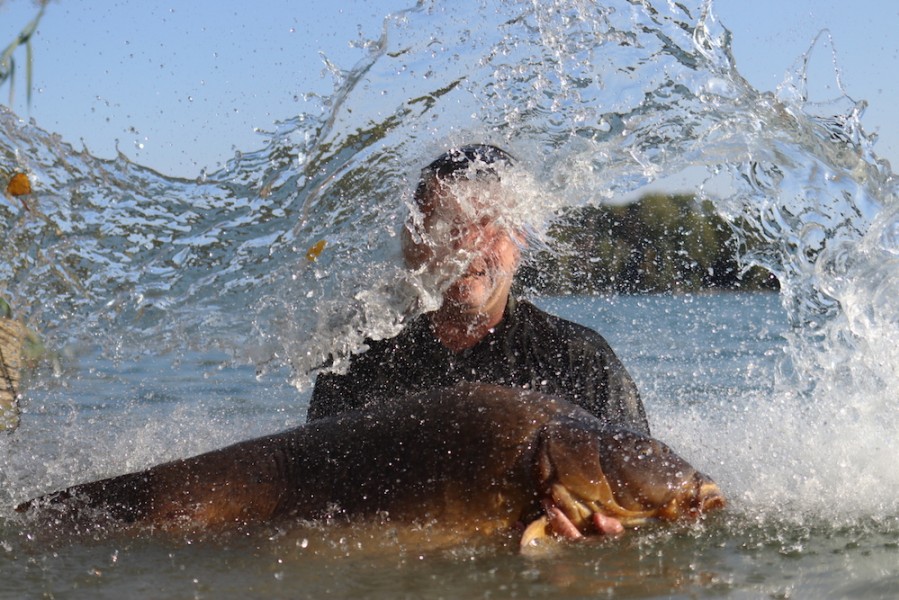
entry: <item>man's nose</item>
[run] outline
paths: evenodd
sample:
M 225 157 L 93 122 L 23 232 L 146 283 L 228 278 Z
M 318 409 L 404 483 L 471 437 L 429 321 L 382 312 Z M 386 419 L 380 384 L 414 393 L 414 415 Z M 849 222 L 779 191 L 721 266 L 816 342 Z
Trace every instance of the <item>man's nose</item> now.
M 469 250 L 484 249 L 492 244 L 498 237 L 502 233 L 501 229 L 491 224 L 473 224 L 460 229 L 455 241 L 457 249 L 465 249 Z
M 488 241 L 489 237 L 486 231 L 480 228 L 474 227 L 467 231 L 463 241 L 470 247 L 473 246 L 478 247 L 483 245 Z

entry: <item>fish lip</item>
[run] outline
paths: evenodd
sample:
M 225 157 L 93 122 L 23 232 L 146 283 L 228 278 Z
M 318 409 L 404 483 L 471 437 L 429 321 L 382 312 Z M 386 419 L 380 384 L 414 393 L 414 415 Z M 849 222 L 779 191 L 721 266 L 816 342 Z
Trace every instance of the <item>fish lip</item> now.
M 698 517 L 708 512 L 721 509 L 727 506 L 727 502 L 725 497 L 719 486 L 711 480 L 707 480 L 700 483 L 697 496 L 698 500 L 697 504 L 694 508 L 695 515 Z

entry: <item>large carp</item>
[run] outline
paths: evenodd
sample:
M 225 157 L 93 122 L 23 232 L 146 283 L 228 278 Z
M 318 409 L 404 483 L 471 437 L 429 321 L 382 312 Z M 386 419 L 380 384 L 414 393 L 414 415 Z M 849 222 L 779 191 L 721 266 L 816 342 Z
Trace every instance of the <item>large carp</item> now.
M 489 533 L 531 523 L 523 538 L 524 544 L 552 532 L 571 537 L 596 532 L 600 518 L 613 517 L 628 527 L 650 519 L 671 520 L 694 517 L 725 504 L 718 486 L 659 441 L 630 431 L 605 427 L 597 418 L 568 402 L 538 393 L 490 385 L 463 384 L 453 388 L 414 395 L 356 413 L 350 413 L 129 474 L 75 486 L 31 500 L 16 508 L 60 526 L 144 526 L 176 531 L 194 531 L 293 520 L 378 518 L 389 522 L 448 527 L 458 534 Z

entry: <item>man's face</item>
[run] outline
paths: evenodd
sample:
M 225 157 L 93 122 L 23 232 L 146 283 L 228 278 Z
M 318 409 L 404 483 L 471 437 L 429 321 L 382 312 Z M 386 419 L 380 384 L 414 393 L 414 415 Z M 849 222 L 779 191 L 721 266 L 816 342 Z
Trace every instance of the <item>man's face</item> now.
M 505 204 L 499 183 L 477 181 L 436 183 L 427 204 L 422 207 L 422 227 L 415 241 L 407 231 L 404 247 L 406 262 L 412 268 L 426 267 L 430 272 L 439 276 L 443 273 L 456 277 L 444 293 L 444 301 L 466 311 L 480 312 L 499 302 L 504 306 L 520 256 L 521 236 L 510 227 L 500 212 Z M 458 271 L 464 266 L 460 276 Z

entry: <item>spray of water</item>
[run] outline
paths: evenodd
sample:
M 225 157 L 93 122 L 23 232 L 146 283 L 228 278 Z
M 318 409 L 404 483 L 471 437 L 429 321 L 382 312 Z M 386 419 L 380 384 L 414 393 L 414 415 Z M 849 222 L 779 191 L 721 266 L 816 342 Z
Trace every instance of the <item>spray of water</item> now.
M 759 93 L 740 76 L 730 55 L 730 34 L 715 16 L 711 2 L 553 0 L 546 2 L 460 0 L 452 3 L 426 3 L 387 18 L 382 37 L 367 44 L 369 56 L 350 70 L 333 69 L 337 82 L 333 97 L 310 100 L 308 112 L 277 124 L 257 151 L 237 154 L 223 169 L 192 181 L 168 178 L 120 157 L 100 160 L 6 111 L 0 112 L 0 151 L 4 162 L 28 173 L 36 188 L 37 208 L 32 214 L 0 201 L 0 293 L 59 345 L 86 339 L 119 356 L 193 346 L 223 348 L 261 368 L 289 364 L 301 389 L 329 355 L 338 369 L 365 337 L 394 334 L 411 315 L 435 306 L 440 294 L 402 264 L 399 241 L 420 167 L 449 147 L 472 142 L 496 143 L 518 156 L 517 175 L 508 177 L 520 199 L 517 218 L 530 226 L 533 248 L 553 246 L 545 231 L 559 209 L 613 200 L 657 178 L 699 166 L 708 174 L 702 188 L 751 252 L 741 258 L 775 272 L 794 327 L 773 397 L 732 397 L 702 408 L 702 416 L 667 414 L 670 435 L 713 456 L 713 469 L 740 505 L 871 515 L 896 515 L 896 417 L 889 391 L 895 381 L 899 242 L 894 178 L 858 122 L 865 105 L 845 95 L 815 103 L 807 97 L 803 65 L 774 93 Z

